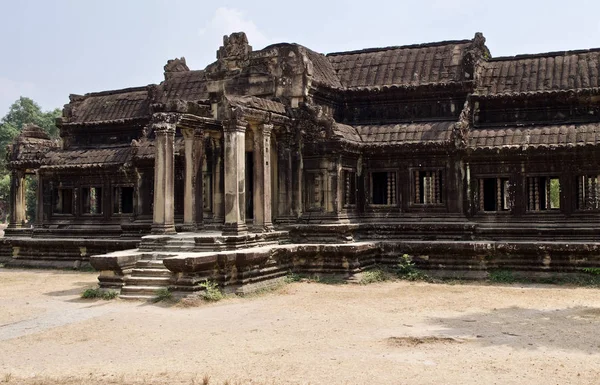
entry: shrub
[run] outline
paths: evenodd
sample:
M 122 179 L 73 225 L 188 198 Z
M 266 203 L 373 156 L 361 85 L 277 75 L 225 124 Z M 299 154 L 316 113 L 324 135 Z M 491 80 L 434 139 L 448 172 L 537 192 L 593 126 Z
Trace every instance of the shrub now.
M 86 299 L 97 299 L 110 300 L 114 299 L 118 296 L 118 292 L 117 291 L 107 290 L 102 290 L 98 288 L 90 288 L 86 290 L 81 294 L 81 298 Z
M 422 280 L 426 280 L 428 277 L 417 269 L 411 257 L 407 254 L 403 254 L 400 259 L 396 267 L 396 271 L 399 278 L 404 279 L 411 281 Z
M 388 277 L 386 275 L 384 271 L 380 269 L 373 269 L 375 270 L 363 271 L 361 279 L 359 283 L 364 285 L 373 283 L 386 281 Z
M 154 302 L 158 302 L 171 300 L 172 298 L 172 294 L 169 290 L 168 288 L 164 287 L 159 289 L 155 291 L 156 297 L 154 298 Z
M 224 297 L 224 295 L 216 282 L 207 280 L 199 286 L 204 289 L 203 296 L 204 300 L 211 302 L 216 302 L 222 300 Z

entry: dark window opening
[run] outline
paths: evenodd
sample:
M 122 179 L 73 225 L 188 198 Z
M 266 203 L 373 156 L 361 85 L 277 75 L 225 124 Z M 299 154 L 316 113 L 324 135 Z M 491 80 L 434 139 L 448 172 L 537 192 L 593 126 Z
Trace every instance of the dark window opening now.
M 344 170 L 343 175 L 344 173 L 344 206 L 352 205 L 356 205 L 356 173 L 352 171 Z
M 414 171 L 414 198 L 413 202 L 417 204 L 424 204 L 428 205 L 433 204 L 443 204 L 443 183 L 442 170 L 436 170 L 434 171 Z
M 374 205 L 391 205 L 396 203 L 396 172 L 373 172 L 371 175 L 371 203 Z
M 102 187 L 85 187 L 81 189 L 81 200 L 82 214 L 102 214 Z
M 113 214 L 132 214 L 134 211 L 134 187 L 115 187 L 113 190 Z
M 73 189 L 70 188 L 66 189 L 61 188 L 53 190 L 53 214 L 73 214 Z
M 527 177 L 527 211 L 543 211 L 556 209 L 560 209 L 560 180 L 556 177 Z
M 479 205 L 480 211 L 492 212 L 503 211 L 509 211 L 512 207 L 510 187 L 510 183 L 508 178 L 485 178 L 479 180 Z
M 592 175 L 577 176 L 577 198 L 578 196 L 577 207 L 580 210 L 596 210 L 600 209 L 600 176 Z

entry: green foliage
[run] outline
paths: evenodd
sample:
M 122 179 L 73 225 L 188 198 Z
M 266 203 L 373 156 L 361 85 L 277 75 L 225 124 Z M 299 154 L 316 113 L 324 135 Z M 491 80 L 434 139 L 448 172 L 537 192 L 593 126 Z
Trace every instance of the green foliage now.
M 225 297 L 221 290 L 216 282 L 207 280 L 199 286 L 204 289 L 203 296 L 204 300 L 211 302 L 216 302 L 221 300 Z
M 119 292 L 115 291 L 105 291 L 98 288 L 88 288 L 90 289 L 86 289 L 81 295 L 81 298 L 86 299 L 96 299 L 111 300 L 117 297 Z
M 581 269 L 586 273 L 593 275 L 600 275 L 600 268 L 596 267 L 589 267 Z
M 403 254 L 400 259 L 396 267 L 396 271 L 399 278 L 409 280 L 409 281 L 426 280 L 428 279 L 427 275 L 416 269 L 415 265 L 411 257 L 407 254 Z
M 168 301 L 172 299 L 172 294 L 169 290 L 169 289 L 165 287 L 159 289 L 155 291 L 156 297 L 154 298 L 154 302 Z
M 494 270 L 489 272 L 489 279 L 491 282 L 500 283 L 514 283 L 517 281 L 512 272 L 507 270 Z
M 364 285 L 374 283 L 386 281 L 388 278 L 386 274 L 383 270 L 379 269 L 376 269 L 372 270 L 364 271 L 361 278 L 360 283 Z
M 42 128 L 52 138 L 59 138 L 59 131 L 55 124 L 55 119 L 61 115 L 61 110 L 57 108 L 51 111 L 44 112 L 38 104 L 31 99 L 26 97 L 21 97 L 11 105 L 8 113 L 0 120 L 0 201 L 8 202 L 10 190 L 10 179 L 6 165 L 6 161 L 7 147 L 21 131 L 24 125 L 29 124 L 35 124 Z M 35 220 L 36 184 L 35 182 L 28 181 L 27 188 L 27 215 L 30 221 Z
M 303 279 L 302 275 L 296 273 L 290 272 L 286 275 L 285 279 L 285 283 L 289 283 L 298 282 Z
M 556 208 L 556 209 L 560 208 L 560 183 L 559 179 L 555 178 L 551 178 L 553 179 L 550 179 L 550 207 L 552 208 Z

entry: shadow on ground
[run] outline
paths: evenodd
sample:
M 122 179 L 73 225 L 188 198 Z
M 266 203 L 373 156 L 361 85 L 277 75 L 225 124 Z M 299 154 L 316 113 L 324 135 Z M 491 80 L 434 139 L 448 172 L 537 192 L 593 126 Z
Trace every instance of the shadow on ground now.
M 600 336 L 597 332 L 600 327 L 600 308 L 579 307 L 543 310 L 511 307 L 509 308 L 497 309 L 484 313 L 475 313 L 454 318 L 433 318 L 429 320 L 445 328 L 444 334 L 451 335 L 469 336 L 484 346 L 497 346 L 502 345 L 509 346 L 515 349 L 560 349 L 578 351 L 590 354 L 597 354 L 600 350 Z

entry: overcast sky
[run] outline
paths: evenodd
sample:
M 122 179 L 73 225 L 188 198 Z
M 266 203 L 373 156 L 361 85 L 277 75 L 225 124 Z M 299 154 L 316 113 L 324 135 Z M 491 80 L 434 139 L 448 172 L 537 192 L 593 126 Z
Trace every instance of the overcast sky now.
M 493 56 L 498 56 L 600 47 L 600 0 L 522 0 L 486 1 L 482 0 L 380 1 L 349 0 L 341 1 L 285 1 L 242 0 L 238 1 L 166 0 L 0 0 L 0 51 L 0 118 L 20 95 L 35 99 L 46 110 L 61 107 L 68 102 L 68 95 L 157 83 L 162 80 L 163 67 L 168 59 L 185 56 L 190 69 L 201 69 L 214 60 L 223 35 L 238 31 L 245 31 L 254 50 L 276 42 L 296 42 L 322 53 L 365 48 L 471 38 L 477 30 L 483 32 Z

